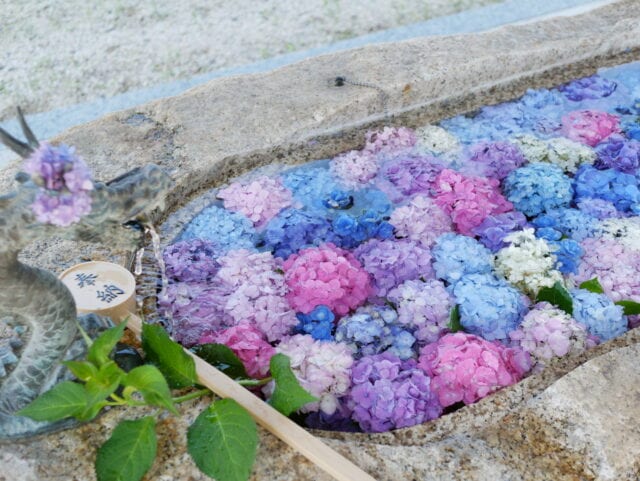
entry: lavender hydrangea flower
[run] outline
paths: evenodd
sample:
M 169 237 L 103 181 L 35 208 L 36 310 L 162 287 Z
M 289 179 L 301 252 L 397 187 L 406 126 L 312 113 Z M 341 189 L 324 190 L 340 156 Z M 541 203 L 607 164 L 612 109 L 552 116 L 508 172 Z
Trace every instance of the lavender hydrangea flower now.
M 544 163 L 532 163 L 511 172 L 504 181 L 504 191 L 509 201 L 520 211 L 529 216 L 534 216 L 551 209 L 569 206 L 573 196 L 573 191 L 570 178 L 563 173 L 562 169 L 555 165 Z
M 594 165 L 596 168 L 602 170 L 612 168 L 633 175 L 640 165 L 640 142 L 635 140 L 627 140 L 623 135 L 613 134 L 595 148 L 598 157 Z
M 433 199 L 423 195 L 416 195 L 406 204 L 395 209 L 392 213 L 389 222 L 395 229 L 395 235 L 399 238 L 406 238 L 418 242 L 426 247 L 431 247 L 438 237 L 442 234 L 453 230 L 451 219 Z
M 611 80 L 601 77 L 598 74 L 593 76 L 577 79 L 559 87 L 559 89 L 565 96 L 569 100 L 576 102 L 588 99 L 597 99 L 610 96 L 617 89 L 617 83 Z
M 577 204 L 578 209 L 582 212 L 590 216 L 599 220 L 622 217 L 624 214 L 618 211 L 613 203 L 604 199 L 592 198 L 582 198 Z
M 468 154 L 467 166 L 470 174 L 479 175 L 501 179 L 505 178 L 511 171 L 523 165 L 526 161 L 522 154 L 517 146 L 509 142 L 503 141 L 495 142 L 481 142 L 470 147 Z
M 516 211 L 509 212 L 488 216 L 481 224 L 473 229 L 473 234 L 478 236 L 480 242 L 493 253 L 508 245 L 504 238 L 511 233 L 522 229 L 528 226 L 526 217 L 520 212 Z
M 365 357 L 353 364 L 351 379 L 353 386 L 347 397 L 347 405 L 353 412 L 352 417 L 365 432 L 382 432 L 391 429 L 411 426 L 422 423 L 440 416 L 442 409 L 437 398 L 430 390 L 430 379 L 422 370 L 417 367 L 415 361 L 402 361 L 391 353 L 384 353 Z
M 454 300 L 441 281 L 432 279 L 427 281 L 411 280 L 406 281 L 388 293 L 388 300 L 394 304 L 398 314 L 398 323 L 413 331 L 413 336 L 419 341 L 423 343 L 435 342 L 448 331 L 448 326 L 451 310 L 454 304 Z
M 204 209 L 197 215 L 192 220 L 185 229 L 180 238 L 182 240 L 187 240 L 196 238 L 210 241 L 215 243 L 222 254 L 232 249 L 254 249 L 254 245 L 256 238 L 256 232 L 251 221 L 242 214 L 231 212 L 214 204 Z
M 56 147 L 44 142 L 24 161 L 23 167 L 24 171 L 31 176 L 31 180 L 40 187 L 32 206 L 32 210 L 38 222 L 65 227 L 77 222 L 91 211 L 92 201 L 90 193 L 94 188 L 91 173 L 83 159 L 75 154 L 75 149 L 62 144 Z
M 586 326 L 589 332 L 603 341 L 609 340 L 621 335 L 627 330 L 627 318 L 623 314 L 623 308 L 613 303 L 606 295 L 594 293 L 583 289 L 574 289 L 570 291 L 573 302 L 573 315 L 576 320 Z
M 619 211 L 624 212 L 633 211 L 631 212 L 640 213 L 640 190 L 638 187 L 638 179 L 632 175 L 621 172 L 614 169 L 599 170 L 589 165 L 585 165 L 580 167 L 574 179 L 574 185 L 576 196 L 576 201 L 580 202 L 585 199 L 590 198 L 597 198 L 612 202 Z
M 389 195 L 392 200 L 397 201 L 402 199 L 419 193 L 430 194 L 437 176 L 446 166 L 442 161 L 432 156 L 428 156 L 406 155 L 392 159 L 383 165 L 378 175 L 379 178 L 377 184 L 379 188 Z
M 452 293 L 459 307 L 460 317 L 460 322 L 465 331 L 482 337 L 487 340 L 507 340 L 509 333 L 518 327 L 527 308 L 526 297 L 519 291 L 503 281 L 490 274 L 471 274 L 463 277 L 452 287 Z
M 295 209 L 285 209 L 269 222 L 262 233 L 261 239 L 265 249 L 272 250 L 275 256 L 284 259 L 304 248 L 318 245 L 326 241 L 335 241 L 329 221 L 317 212 L 311 212 Z
M 434 259 L 433 266 L 437 278 L 442 279 L 450 284 L 454 284 L 465 275 L 470 274 L 485 274 L 491 272 L 493 265 L 493 257 L 490 251 L 476 240 L 467 236 L 451 233 L 447 233 L 438 238 L 432 250 L 432 254 Z
M 214 243 L 206 240 L 198 239 L 189 239 L 191 240 L 181 241 L 166 247 L 163 253 L 163 258 L 165 263 L 167 276 L 174 281 L 191 282 L 206 281 L 212 279 L 215 275 L 219 266 L 216 260 L 219 254 L 219 250 Z

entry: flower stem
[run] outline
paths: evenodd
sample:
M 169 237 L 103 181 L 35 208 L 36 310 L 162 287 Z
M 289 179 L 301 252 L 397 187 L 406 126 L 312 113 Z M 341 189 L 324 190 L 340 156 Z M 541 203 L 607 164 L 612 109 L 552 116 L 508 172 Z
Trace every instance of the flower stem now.
M 261 386 L 266 384 L 272 380 L 272 377 L 266 377 L 268 378 L 258 379 L 245 379 L 237 380 L 237 383 L 243 386 L 248 387 L 252 387 Z
M 181 403 L 189 400 L 198 398 L 202 396 L 210 393 L 210 389 L 200 389 L 178 397 L 173 398 L 173 402 L 176 403 Z

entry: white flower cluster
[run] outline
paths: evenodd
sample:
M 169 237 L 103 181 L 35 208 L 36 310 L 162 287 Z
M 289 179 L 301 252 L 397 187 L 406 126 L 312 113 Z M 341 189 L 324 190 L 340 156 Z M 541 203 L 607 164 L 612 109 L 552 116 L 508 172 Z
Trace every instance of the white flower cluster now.
M 451 134 L 444 129 L 440 127 L 432 125 L 425 125 L 415 131 L 417 139 L 417 147 L 431 152 L 436 155 L 460 150 L 460 144 L 456 137 Z
M 593 149 L 580 143 L 575 142 L 563 137 L 554 138 L 547 140 L 542 140 L 530 135 L 521 135 L 514 140 L 520 148 L 526 159 L 530 162 L 547 162 L 555 164 L 562 168 L 566 172 L 571 173 L 575 173 L 581 164 L 592 164 L 595 160 L 597 156 Z
M 495 262 L 495 270 L 511 283 L 532 297 L 535 297 L 541 288 L 553 286 L 555 282 L 563 280 L 562 275 L 555 267 L 557 259 L 548 243 L 543 239 L 536 238 L 533 229 L 526 229 L 514 232 L 505 237 L 505 241 L 511 244 L 497 252 Z
M 628 218 L 611 218 L 601 221 L 595 230 L 603 237 L 615 240 L 629 249 L 637 251 L 640 250 L 640 217 L 632 217 Z

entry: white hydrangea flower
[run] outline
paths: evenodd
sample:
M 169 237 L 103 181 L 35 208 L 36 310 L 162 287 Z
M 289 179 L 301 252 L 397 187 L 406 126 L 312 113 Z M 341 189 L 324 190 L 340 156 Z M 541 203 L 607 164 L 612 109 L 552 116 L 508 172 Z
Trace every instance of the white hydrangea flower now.
M 536 238 L 532 228 L 514 232 L 505 237 L 505 241 L 511 244 L 496 253 L 495 271 L 502 275 L 512 284 L 534 298 L 542 287 L 552 287 L 557 281 L 562 281 L 562 274 L 555 267 L 557 259 L 548 243 L 543 239 Z
M 460 144 L 456 137 L 451 134 L 444 129 L 440 127 L 432 125 L 425 125 L 415 131 L 417 139 L 417 147 L 433 153 L 437 155 L 449 152 L 460 150 Z
M 640 250 L 640 216 L 625 218 L 610 218 L 601 221 L 595 230 L 603 237 L 615 240 L 631 250 Z
M 514 140 L 521 150 L 526 159 L 530 162 L 547 162 L 555 164 L 562 168 L 566 172 L 571 173 L 575 173 L 581 164 L 592 164 L 595 160 L 597 156 L 595 152 L 591 147 L 575 142 L 563 137 L 554 138 L 547 140 L 542 140 L 530 135 L 522 135 L 515 138 Z

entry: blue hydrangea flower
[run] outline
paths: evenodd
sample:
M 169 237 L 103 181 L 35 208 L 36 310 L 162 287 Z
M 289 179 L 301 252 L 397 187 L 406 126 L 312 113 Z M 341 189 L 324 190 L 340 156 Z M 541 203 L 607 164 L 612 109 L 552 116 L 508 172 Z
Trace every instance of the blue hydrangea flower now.
M 328 341 L 333 339 L 332 331 L 333 331 L 335 316 L 331 310 L 326 305 L 319 305 L 308 314 L 299 313 L 295 315 L 300 322 L 296 328 L 297 332 L 311 335 L 314 339 Z
M 324 242 L 331 242 L 335 241 L 331 230 L 331 226 L 328 220 L 318 213 L 310 212 L 290 208 L 282 211 L 269 222 L 262 233 L 263 249 L 272 250 L 275 257 L 286 258 L 303 248 L 319 245 Z
M 323 199 L 323 205 L 329 209 L 338 209 L 342 210 L 352 208 L 354 201 L 353 195 L 349 192 L 344 190 L 332 190 L 329 195 L 329 196 Z
M 576 274 L 578 269 L 578 265 L 584 252 L 579 243 L 572 239 L 563 239 L 549 242 L 549 245 L 554 249 L 553 254 L 557 257 L 556 267 L 562 274 L 566 275 L 571 273 Z
M 597 198 L 612 202 L 619 211 L 624 212 L 631 211 L 635 213 L 640 213 L 640 191 L 638 187 L 638 179 L 633 175 L 624 173 L 613 169 L 599 170 L 590 165 L 582 165 L 578 170 L 574 179 L 574 186 L 576 194 L 576 202 L 589 198 Z
M 509 333 L 518 327 L 527 309 L 526 299 L 524 295 L 505 281 L 497 278 L 490 274 L 471 274 L 463 277 L 452 287 L 452 293 L 459 307 L 460 322 L 465 331 L 482 337 L 487 340 L 507 340 Z
M 606 295 L 594 293 L 583 289 L 572 289 L 571 294 L 573 301 L 573 317 L 579 322 L 586 326 L 589 332 L 604 341 L 614 338 L 623 334 L 627 329 L 627 318 L 623 314 L 623 308 L 613 303 Z
M 215 243 L 220 250 L 221 255 L 232 249 L 244 249 L 255 250 L 254 245 L 257 239 L 257 235 L 252 222 L 242 214 L 229 211 L 221 207 L 214 205 L 204 209 L 197 215 L 193 219 L 187 226 L 181 235 L 179 240 L 200 239 L 207 240 Z
M 545 211 L 556 208 L 569 206 L 573 196 L 573 191 L 570 178 L 564 174 L 563 170 L 555 164 L 545 163 L 532 163 L 511 172 L 504 181 L 504 191 L 507 199 L 513 203 L 516 209 L 528 216 L 535 216 Z
M 306 209 L 325 211 L 326 207 L 324 204 L 325 199 L 329 199 L 332 192 L 343 190 L 333 177 L 327 168 L 322 166 L 314 167 L 305 166 L 291 170 L 282 174 L 281 178 L 284 186 L 288 188 L 292 192 L 294 199 L 302 204 Z
M 432 249 L 432 255 L 434 260 L 433 267 L 438 278 L 442 279 L 451 284 L 454 284 L 467 274 L 481 274 L 490 273 L 493 267 L 493 257 L 491 252 L 479 242 L 473 238 L 467 236 L 451 233 L 447 233 L 440 236 Z
M 627 116 L 622 119 L 621 124 L 621 129 L 629 139 L 640 141 L 640 116 Z
M 346 213 L 342 213 L 333 219 L 332 223 L 332 227 L 335 238 L 334 242 L 340 247 L 348 249 L 353 249 L 363 242 L 372 238 L 387 239 L 393 237 L 393 226 L 376 212 L 372 210 L 364 213 L 360 217 L 356 218 Z
M 397 323 L 398 316 L 394 309 L 375 306 L 366 306 L 358 309 L 353 315 L 342 318 L 338 323 L 335 334 L 335 342 L 343 342 L 348 344 L 353 351 L 355 359 L 388 351 L 392 352 L 401 359 L 405 360 L 415 356 L 414 347 L 416 340 L 412 333 Z
M 580 210 L 572 208 L 562 208 L 558 209 L 553 209 L 541 214 L 531 221 L 531 224 L 537 228 L 536 232 L 536 236 L 548 240 L 558 240 L 564 236 L 569 237 L 579 242 L 588 237 L 592 236 L 595 230 L 595 226 L 597 219 Z

